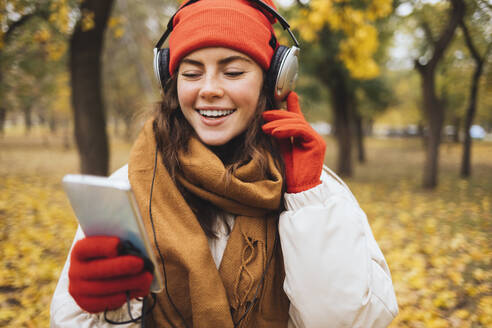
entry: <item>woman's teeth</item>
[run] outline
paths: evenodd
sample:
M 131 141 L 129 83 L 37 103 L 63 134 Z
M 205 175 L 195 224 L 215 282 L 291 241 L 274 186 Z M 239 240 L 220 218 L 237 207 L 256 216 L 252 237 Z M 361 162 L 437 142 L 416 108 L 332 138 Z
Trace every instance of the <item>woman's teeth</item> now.
M 198 110 L 200 114 L 201 115 L 205 117 L 220 117 L 229 115 L 235 111 L 236 110 Z

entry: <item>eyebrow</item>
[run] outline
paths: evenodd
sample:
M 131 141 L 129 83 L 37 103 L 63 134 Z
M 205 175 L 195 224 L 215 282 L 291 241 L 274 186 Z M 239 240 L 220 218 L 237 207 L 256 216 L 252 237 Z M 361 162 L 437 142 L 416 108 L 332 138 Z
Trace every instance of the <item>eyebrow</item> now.
M 237 60 L 245 61 L 249 63 L 253 62 L 249 59 L 243 56 L 238 55 L 234 55 L 221 59 L 218 61 L 219 65 L 224 65 Z M 188 58 L 184 58 L 181 63 L 185 63 L 197 66 L 205 66 L 202 62 Z

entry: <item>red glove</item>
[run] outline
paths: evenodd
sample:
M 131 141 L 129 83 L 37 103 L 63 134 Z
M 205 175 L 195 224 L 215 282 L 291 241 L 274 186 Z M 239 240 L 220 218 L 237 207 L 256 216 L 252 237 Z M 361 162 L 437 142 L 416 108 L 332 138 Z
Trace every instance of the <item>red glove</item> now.
M 98 237 L 86 237 L 75 244 L 72 251 L 69 272 L 69 292 L 79 306 L 87 312 L 94 313 L 116 309 L 122 306 L 127 300 L 126 292 L 129 292 L 129 298 L 144 297 L 149 294 L 150 286 L 154 276 L 144 268 L 144 260 L 140 257 L 132 255 L 119 255 L 121 244 L 118 237 L 96 236 Z
M 300 109 L 297 93 L 291 91 L 287 98 L 287 111 L 283 110 L 271 110 L 263 113 L 263 119 L 269 123 L 264 124 L 262 128 L 264 132 L 280 140 L 281 152 L 285 163 L 287 192 L 292 193 L 296 193 L 307 190 L 320 184 L 320 178 L 322 170 L 326 145 L 323 139 L 309 124 L 305 119 Z

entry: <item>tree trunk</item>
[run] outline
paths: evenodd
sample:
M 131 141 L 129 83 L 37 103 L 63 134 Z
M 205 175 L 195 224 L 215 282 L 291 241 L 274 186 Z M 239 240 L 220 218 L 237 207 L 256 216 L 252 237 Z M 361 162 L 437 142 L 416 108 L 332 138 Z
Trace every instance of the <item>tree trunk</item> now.
M 354 117 L 355 133 L 356 138 L 357 150 L 357 155 L 359 163 L 365 163 L 366 161 L 366 155 L 364 143 L 364 136 L 363 121 L 361 116 L 355 108 L 354 109 L 353 113 Z
M 29 135 L 31 131 L 32 125 L 32 109 L 30 106 L 23 109 L 24 118 L 25 134 L 25 135 Z
M 437 180 L 438 170 L 439 148 L 441 140 L 441 133 L 444 120 L 444 111 L 435 93 L 435 81 L 434 70 L 420 70 L 422 81 L 422 90 L 424 111 L 427 116 L 429 127 L 426 142 L 426 158 L 424 166 L 423 184 L 424 188 L 431 189 L 435 188 L 437 186 L 438 178 Z
M 423 108 L 428 120 L 429 128 L 427 139 L 426 152 L 426 158 L 424 167 L 423 182 L 423 187 L 427 189 L 433 189 L 437 186 L 438 180 L 438 168 L 439 148 L 441 140 L 441 133 L 444 120 L 444 111 L 443 104 L 438 100 L 435 90 L 435 71 L 438 63 L 442 58 L 454 35 L 456 28 L 463 18 L 465 10 L 465 5 L 463 0 L 450 0 L 452 7 L 449 21 L 438 39 L 434 42 L 434 38 L 427 34 L 428 42 L 432 44 L 434 49 L 433 54 L 429 61 L 425 64 L 422 64 L 417 60 L 414 65 L 421 76 L 421 82 L 423 102 Z
M 470 101 L 466 113 L 464 125 L 464 133 L 463 150 L 461 168 L 461 175 L 463 178 L 467 178 L 471 176 L 471 151 L 472 141 L 470 133 L 470 129 L 475 115 L 477 99 L 478 98 L 479 82 L 483 69 L 484 60 L 490 48 L 490 44 L 483 58 L 480 56 L 472 41 L 471 37 L 463 20 L 460 25 L 464 34 L 466 43 L 475 61 L 476 67 L 472 79 L 470 90 Z
M 483 62 L 479 62 L 476 67 L 473 75 L 471 88 L 470 93 L 470 102 L 467 109 L 466 114 L 464 126 L 464 133 L 463 148 L 461 168 L 461 175 L 464 179 L 470 177 L 471 173 L 471 151 L 472 141 L 470 133 L 470 129 L 475 115 L 478 92 L 479 80 L 482 73 L 483 67 Z
M 352 162 L 352 138 L 351 125 L 350 94 L 345 80 L 341 72 L 333 72 L 329 77 L 329 81 L 324 81 L 330 87 L 332 105 L 335 121 L 335 134 L 338 146 L 337 169 L 338 174 L 345 177 L 349 177 L 353 175 Z
M 112 6 L 114 0 L 84 0 L 81 5 L 81 12 L 89 12 L 94 14 L 94 28 L 84 31 L 79 20 L 70 41 L 70 64 L 72 92 L 72 101 L 74 112 L 74 131 L 80 157 L 80 164 L 81 172 L 85 174 L 102 175 L 108 175 L 109 154 L 108 139 L 106 129 L 106 120 L 102 94 L 102 83 L 101 79 L 102 65 L 101 59 L 102 55 L 104 35 Z
M 4 134 L 6 117 L 6 109 L 2 107 L 1 108 L 1 103 L 0 106 L 0 136 L 1 138 Z

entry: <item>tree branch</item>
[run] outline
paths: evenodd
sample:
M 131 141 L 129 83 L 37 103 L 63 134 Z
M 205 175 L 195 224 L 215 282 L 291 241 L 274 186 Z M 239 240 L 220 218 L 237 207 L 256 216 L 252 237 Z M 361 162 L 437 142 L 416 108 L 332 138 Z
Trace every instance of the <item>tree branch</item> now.
M 306 8 L 309 6 L 305 4 L 300 1 L 302 0 L 296 0 L 297 5 L 302 8 Z
M 35 7 L 32 12 L 28 13 L 24 15 L 18 20 L 11 23 L 4 35 L 4 40 L 7 44 L 14 31 L 25 24 L 31 19 L 35 17 L 41 17 L 47 19 L 49 14 L 47 10 L 44 8 L 39 7 Z
M 425 35 L 430 44 L 435 44 L 435 40 L 433 35 L 432 32 L 432 31 L 428 22 L 424 20 L 423 19 L 421 25 Z
M 451 15 L 450 19 L 448 24 L 435 43 L 434 47 L 434 51 L 433 55 L 428 64 L 431 67 L 437 65 L 440 59 L 443 55 L 448 45 L 452 39 L 455 31 L 460 22 L 463 18 L 465 13 L 465 4 L 463 0 L 450 0 L 452 4 Z
M 460 25 L 464 35 L 466 44 L 471 54 L 474 58 L 477 63 L 479 63 L 483 62 L 483 58 L 481 57 L 473 43 L 473 41 L 468 29 L 464 21 L 465 20 L 461 20 Z
M 23 16 L 18 20 L 12 23 L 7 30 L 4 35 L 5 42 L 7 42 L 10 37 L 15 30 L 26 23 L 33 17 L 34 17 L 34 13 L 30 13 L 28 14 Z

